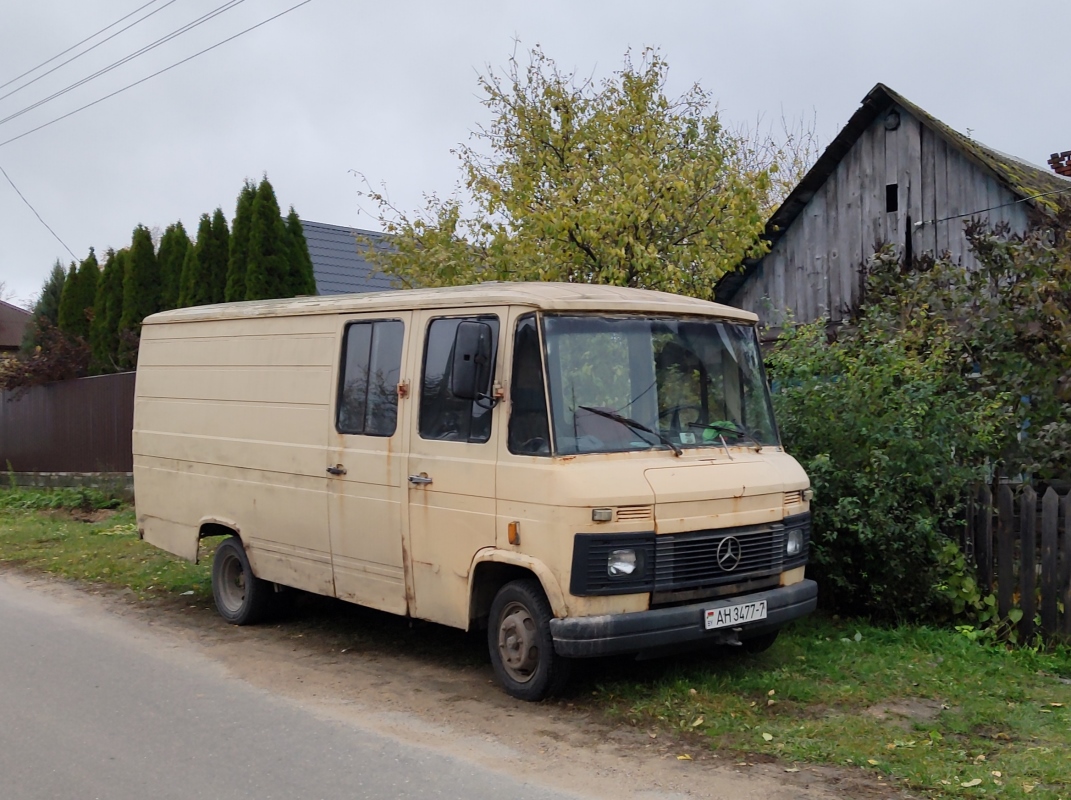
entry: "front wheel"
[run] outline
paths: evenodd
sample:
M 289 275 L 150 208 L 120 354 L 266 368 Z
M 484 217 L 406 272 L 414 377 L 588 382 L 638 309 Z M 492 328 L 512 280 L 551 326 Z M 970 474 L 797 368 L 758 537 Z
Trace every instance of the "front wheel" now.
M 234 536 L 222 541 L 217 548 L 212 566 L 212 586 L 215 603 L 220 614 L 226 621 L 236 625 L 253 624 L 263 619 L 271 611 L 273 587 L 270 583 L 254 576 L 249 561 L 239 538 Z
M 519 580 L 508 583 L 500 589 L 491 606 L 489 618 L 488 641 L 491 660 L 496 676 L 509 695 L 527 701 L 537 701 L 561 691 L 568 679 L 570 662 L 555 653 L 550 630 L 551 609 L 540 584 L 534 580 Z

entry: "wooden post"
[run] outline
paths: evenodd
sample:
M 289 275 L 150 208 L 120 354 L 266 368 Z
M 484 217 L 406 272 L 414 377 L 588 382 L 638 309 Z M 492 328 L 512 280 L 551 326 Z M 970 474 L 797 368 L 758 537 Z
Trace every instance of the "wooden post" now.
M 979 569 L 982 587 L 987 594 L 993 592 L 993 547 L 992 524 L 992 493 L 990 487 L 986 485 L 981 487 L 975 507 L 974 525 L 975 541 L 975 554 Z
M 1037 497 L 1036 490 L 1026 485 L 1021 496 L 1020 513 L 1020 604 L 1023 614 L 1020 624 L 1021 642 L 1029 642 L 1034 636 L 1034 618 L 1036 611 L 1036 556 L 1037 542 L 1036 537 Z
M 998 613 L 1001 620 L 1007 619 L 1011 606 L 1014 589 L 1014 513 L 1012 490 L 1007 484 L 999 485 L 997 494 L 998 502 Z
M 1071 492 L 1063 498 L 1064 513 L 1063 518 L 1063 541 L 1062 545 L 1063 561 L 1063 566 L 1061 584 L 1064 605 L 1063 628 L 1063 633 L 1066 637 L 1071 638 Z
M 1050 641 L 1058 631 L 1057 601 L 1058 597 L 1058 553 L 1057 549 L 1058 535 L 1059 498 L 1055 490 L 1050 486 L 1043 497 L 1042 506 L 1041 553 L 1041 621 L 1043 636 Z

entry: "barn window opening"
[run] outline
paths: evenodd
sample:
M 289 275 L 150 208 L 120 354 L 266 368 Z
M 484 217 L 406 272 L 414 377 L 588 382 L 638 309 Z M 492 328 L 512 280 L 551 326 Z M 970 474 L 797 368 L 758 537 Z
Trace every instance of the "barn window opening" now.
M 898 209 L 898 184 L 895 183 L 886 185 L 886 212 L 896 212 Z

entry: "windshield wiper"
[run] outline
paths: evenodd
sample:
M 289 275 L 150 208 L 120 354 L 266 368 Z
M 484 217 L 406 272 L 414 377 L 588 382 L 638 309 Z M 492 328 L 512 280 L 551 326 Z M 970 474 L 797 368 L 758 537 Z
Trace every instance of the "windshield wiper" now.
M 733 426 L 716 423 L 703 423 L 693 422 L 688 424 L 688 427 L 717 430 L 721 433 L 727 433 L 748 439 L 755 445 L 756 452 L 761 452 L 763 445 L 753 436 L 745 431 Z M 725 444 L 723 439 L 721 444 Z
M 676 456 L 683 456 L 683 450 L 668 438 L 663 435 L 659 432 L 637 421 L 614 412 L 595 407 L 580 405 L 579 408 L 589 412 L 618 422 L 630 428 L 648 433 L 655 436 L 664 444 L 671 448 Z

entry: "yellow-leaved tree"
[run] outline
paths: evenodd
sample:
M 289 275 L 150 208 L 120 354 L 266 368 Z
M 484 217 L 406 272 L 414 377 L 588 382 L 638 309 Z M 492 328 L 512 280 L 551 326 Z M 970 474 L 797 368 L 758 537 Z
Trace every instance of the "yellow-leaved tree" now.
M 384 192 L 369 191 L 385 231 L 394 236 L 391 249 L 368 249 L 368 256 L 404 287 L 456 285 L 488 280 L 537 280 L 608 284 L 662 290 L 711 300 L 718 277 L 764 251 L 760 236 L 772 201 L 771 172 L 777 169 L 776 160 L 757 164 L 747 138 L 723 126 L 709 94 L 696 85 L 676 99 L 666 95 L 668 65 L 658 50 L 644 50 L 638 64 L 627 54 L 622 68 L 605 81 L 579 80 L 574 73 L 564 71 L 537 47 L 529 52 L 526 67 L 513 56 L 503 74 L 488 73 L 478 80 L 493 121 L 473 133 L 474 143 L 455 150 L 463 165 L 462 188 L 454 198 L 427 197 L 427 207 L 412 216 L 392 206 Z

